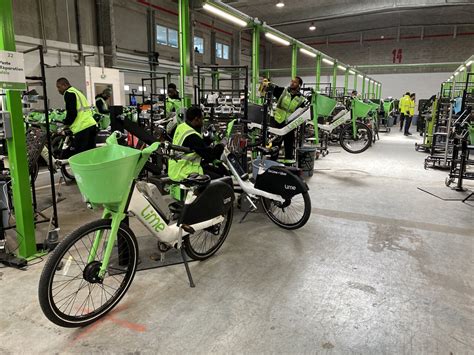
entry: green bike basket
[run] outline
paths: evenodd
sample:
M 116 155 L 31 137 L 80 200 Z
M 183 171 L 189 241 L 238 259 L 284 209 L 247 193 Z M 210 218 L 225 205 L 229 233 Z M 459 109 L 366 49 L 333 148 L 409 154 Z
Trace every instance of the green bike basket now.
M 372 108 L 372 106 L 363 102 L 359 100 L 353 100 L 352 103 L 352 107 L 353 115 L 357 118 L 365 118 L 368 114 Z
M 320 94 L 316 94 L 315 105 L 316 103 L 316 112 L 318 116 L 324 116 L 322 117 L 328 116 L 330 115 L 336 106 L 337 102 L 333 99 L 326 96 Z
M 73 172 L 80 191 L 85 198 L 87 202 L 98 205 L 118 205 L 129 192 L 131 184 L 137 173 L 137 167 L 142 151 L 131 148 L 114 144 L 90 150 L 74 155 L 69 159 L 69 163 Z

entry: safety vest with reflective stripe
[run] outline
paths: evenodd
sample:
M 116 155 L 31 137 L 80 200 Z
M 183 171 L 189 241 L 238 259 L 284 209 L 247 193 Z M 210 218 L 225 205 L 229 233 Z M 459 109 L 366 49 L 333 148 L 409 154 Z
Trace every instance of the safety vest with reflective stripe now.
M 409 104 L 409 112 L 410 116 L 412 116 L 413 117 L 415 113 L 415 100 L 412 100 L 410 97 Z
M 402 114 L 406 114 L 407 115 L 409 114 L 410 106 L 410 102 L 411 100 L 409 95 L 405 95 L 400 99 L 399 104 L 399 109 Z
M 169 159 L 168 170 L 168 175 L 172 181 L 181 181 L 186 178 L 193 173 L 203 174 L 203 170 L 201 166 L 201 157 L 197 153 L 193 152 L 192 153 L 184 154 L 179 161 Z M 191 135 L 196 134 L 201 138 L 203 136 L 185 122 L 178 125 L 173 138 L 172 144 L 182 146 L 186 138 Z
M 70 129 L 74 135 L 75 134 L 88 128 L 96 125 L 96 121 L 94 120 L 92 111 L 89 103 L 88 102 L 86 97 L 78 90 L 70 86 L 66 91 L 67 92 L 75 94 L 76 98 L 76 103 L 77 115 L 74 121 L 70 126 Z
M 292 98 L 290 92 L 285 88 L 277 103 L 277 109 L 276 107 L 274 118 L 277 123 L 281 123 L 285 122 L 290 115 L 303 103 L 304 99 L 302 95 L 297 95 Z
M 96 108 L 97 106 L 97 101 L 102 101 L 102 108 L 104 111 L 108 111 L 108 106 L 106 101 L 102 96 L 98 96 L 96 99 Z M 98 112 L 102 114 L 104 112 Z
M 167 97 L 166 100 L 166 111 L 167 115 L 168 115 L 173 112 L 179 113 L 180 109 L 181 109 L 182 105 L 181 99 L 174 99 Z

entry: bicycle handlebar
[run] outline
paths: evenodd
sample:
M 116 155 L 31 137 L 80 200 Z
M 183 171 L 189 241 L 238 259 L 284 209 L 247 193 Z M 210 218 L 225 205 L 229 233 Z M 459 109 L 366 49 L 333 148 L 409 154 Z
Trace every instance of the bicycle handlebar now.
M 172 143 L 165 143 L 165 146 L 167 149 L 181 152 L 186 153 L 191 153 L 194 151 L 191 149 L 186 147 L 170 144 Z

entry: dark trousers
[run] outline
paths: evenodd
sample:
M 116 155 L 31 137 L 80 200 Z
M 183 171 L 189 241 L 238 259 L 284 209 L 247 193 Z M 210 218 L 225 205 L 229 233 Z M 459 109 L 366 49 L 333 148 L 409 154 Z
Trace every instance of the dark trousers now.
M 400 132 L 403 128 L 403 127 L 405 116 L 403 113 L 400 113 Z
M 411 125 L 412 120 L 412 116 L 406 116 L 405 119 L 405 126 L 404 133 L 407 134 L 409 133 L 409 129 Z
M 285 153 L 285 159 L 291 160 L 294 159 L 294 155 L 295 135 L 295 129 L 284 136 L 283 137 L 283 141 Z M 286 122 L 281 123 L 277 123 L 272 117 L 271 124 L 271 126 L 277 128 L 282 128 L 286 126 Z M 277 157 L 272 157 L 273 161 L 277 159 Z M 281 141 L 279 145 L 281 146 Z
M 75 134 L 73 143 L 74 147 L 74 152 L 75 154 L 83 152 L 96 147 L 96 140 L 97 130 L 96 126 L 92 126 L 85 129 Z

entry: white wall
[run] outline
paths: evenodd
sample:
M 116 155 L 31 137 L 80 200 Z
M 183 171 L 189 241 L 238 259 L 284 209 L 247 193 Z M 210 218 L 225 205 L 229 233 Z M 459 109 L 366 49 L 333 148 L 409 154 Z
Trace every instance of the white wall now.
M 407 91 L 416 93 L 417 100 L 430 98 L 431 96 L 439 93 L 442 82 L 449 78 L 450 73 L 413 73 L 409 74 L 376 74 L 369 76 L 382 84 L 382 98 L 390 97 L 399 98 Z M 288 85 L 290 81 L 290 77 L 276 77 L 271 79 L 276 84 L 282 86 Z M 315 83 L 315 76 L 303 76 L 302 78 L 305 83 Z M 337 78 L 337 87 L 344 87 L 344 76 L 340 75 Z M 321 76 L 321 83 L 332 81 L 331 77 L 327 76 Z M 357 90 L 361 93 L 362 85 L 362 79 L 358 78 Z M 349 76 L 349 90 L 353 89 L 353 76 Z
M 390 97 L 399 98 L 407 91 L 416 93 L 417 99 L 426 99 L 431 97 L 431 96 L 439 93 L 441 87 L 441 83 L 445 81 L 449 77 L 450 73 L 414 73 L 410 74 L 387 74 L 371 75 L 374 79 L 382 83 L 382 97 Z

